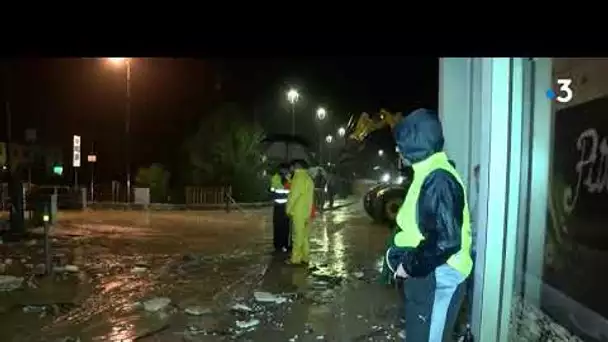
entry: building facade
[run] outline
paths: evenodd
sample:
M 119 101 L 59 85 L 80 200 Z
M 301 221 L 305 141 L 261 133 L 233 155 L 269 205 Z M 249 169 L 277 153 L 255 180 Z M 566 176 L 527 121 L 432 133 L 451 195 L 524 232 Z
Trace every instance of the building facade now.
M 603 227 L 608 218 L 608 141 L 608 117 L 603 114 L 608 108 L 608 63 L 604 60 L 532 58 L 445 58 L 440 61 L 440 113 L 444 126 L 447 151 L 467 183 L 471 203 L 478 203 L 473 220 L 478 229 L 473 318 L 473 330 L 477 341 L 602 341 L 608 334 L 608 297 L 604 293 L 603 266 L 608 260 L 608 232 Z M 479 192 L 473 185 L 474 169 L 480 165 Z

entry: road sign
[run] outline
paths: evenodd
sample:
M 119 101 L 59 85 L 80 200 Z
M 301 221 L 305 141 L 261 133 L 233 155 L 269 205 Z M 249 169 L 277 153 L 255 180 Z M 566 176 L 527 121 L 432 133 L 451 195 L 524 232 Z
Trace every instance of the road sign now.
M 81 137 L 77 135 L 73 135 L 73 167 L 80 167 L 81 165 Z

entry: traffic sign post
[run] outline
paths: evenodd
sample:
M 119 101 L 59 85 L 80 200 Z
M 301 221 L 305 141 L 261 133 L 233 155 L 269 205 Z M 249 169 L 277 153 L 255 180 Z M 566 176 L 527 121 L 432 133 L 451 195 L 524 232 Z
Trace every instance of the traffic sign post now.
M 94 165 L 96 162 L 96 158 L 97 156 L 92 152 L 87 156 L 87 160 L 90 164 L 91 171 L 90 182 L 90 201 L 92 202 L 94 199 Z
M 81 165 L 81 137 L 78 135 L 74 135 L 73 138 L 73 159 L 74 177 L 75 187 L 78 188 L 78 169 Z

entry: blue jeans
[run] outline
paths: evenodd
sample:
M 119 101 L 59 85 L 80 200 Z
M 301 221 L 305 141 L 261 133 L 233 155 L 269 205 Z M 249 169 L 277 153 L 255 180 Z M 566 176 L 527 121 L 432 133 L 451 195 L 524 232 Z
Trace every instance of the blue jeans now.
M 404 280 L 403 288 L 405 300 L 405 333 L 407 342 L 441 342 L 445 340 L 451 340 L 455 327 L 457 318 L 465 295 L 467 282 L 465 276 L 448 264 L 443 264 L 428 275 L 423 277 L 409 277 Z M 387 264 L 392 271 L 396 270 L 403 254 L 406 250 L 395 247 L 387 249 L 386 258 Z
M 467 280 L 466 288 L 467 306 L 468 304 L 467 311 L 467 322 L 470 326 L 472 319 L 474 290 L 475 268 L 476 251 L 473 247 L 471 254 L 473 261 L 473 268 Z

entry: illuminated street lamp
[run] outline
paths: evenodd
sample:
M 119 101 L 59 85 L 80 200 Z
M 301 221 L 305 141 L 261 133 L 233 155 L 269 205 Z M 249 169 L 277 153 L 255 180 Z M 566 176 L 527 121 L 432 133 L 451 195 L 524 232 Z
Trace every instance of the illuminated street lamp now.
M 334 139 L 332 135 L 327 135 L 325 139 L 325 140 L 328 145 L 331 145 Z M 328 146 L 328 165 L 332 164 L 331 163 L 331 146 Z
M 381 149 L 379 151 L 378 149 L 378 154 L 381 158 L 384 154 L 384 151 Z
M 126 197 L 126 201 L 130 203 L 131 191 L 131 182 L 130 159 L 130 143 L 129 145 L 131 110 L 131 58 L 108 58 L 108 61 L 113 64 L 119 66 L 125 66 L 126 82 L 126 102 L 125 125 L 126 147 L 125 145 L 126 167 L 126 184 L 127 188 Z
M 319 107 L 316 112 L 316 116 L 319 121 L 323 121 L 327 116 L 327 112 L 325 108 L 321 107 Z
M 295 127 L 295 105 L 299 99 L 300 98 L 300 94 L 297 90 L 292 88 L 287 93 L 287 99 L 290 104 L 291 104 L 292 124 L 292 135 L 295 135 L 296 128 Z
M 345 136 L 346 131 L 344 127 L 339 127 L 337 132 L 339 137 L 341 137 L 341 138 Z

